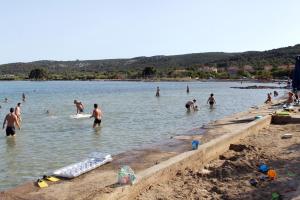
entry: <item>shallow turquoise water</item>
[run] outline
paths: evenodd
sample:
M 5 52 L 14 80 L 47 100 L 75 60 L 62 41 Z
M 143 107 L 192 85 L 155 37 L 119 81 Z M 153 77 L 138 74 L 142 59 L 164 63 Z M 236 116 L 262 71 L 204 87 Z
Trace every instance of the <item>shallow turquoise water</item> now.
M 163 141 L 173 135 L 182 134 L 190 130 L 201 126 L 209 121 L 218 119 L 230 114 L 242 111 L 252 106 L 262 104 L 266 97 L 266 92 L 273 92 L 269 90 L 247 90 L 231 89 L 230 86 L 240 86 L 240 82 L 189 82 L 190 94 L 185 93 L 187 83 L 183 82 L 130 82 L 78 81 L 44 82 L 14 81 L 12 82 L 0 82 L 0 98 L 2 109 L 0 109 L 0 117 L 2 121 L 10 107 L 15 107 L 16 103 L 20 101 L 23 91 L 27 96 L 27 100 L 22 106 L 22 130 L 18 131 L 15 139 L 5 137 L 5 131 L 1 130 L 0 143 L 0 190 L 15 186 L 29 180 L 35 179 L 39 176 L 58 168 L 85 158 L 90 152 L 99 151 L 114 154 L 135 148 Z M 71 119 L 70 115 L 74 114 L 76 110 L 73 104 L 74 99 L 80 99 L 84 104 L 88 113 L 92 111 L 94 103 L 98 103 L 104 112 L 104 116 L 101 129 L 97 132 L 91 128 L 93 119 Z M 194 98 L 197 99 L 200 110 L 194 113 L 187 113 L 184 106 L 185 102 Z M 210 110 L 206 100 L 211 92 L 215 93 L 217 104 L 215 109 Z M 156 85 L 161 87 L 161 97 L 155 98 Z M 9 103 L 2 103 L 5 97 L 9 99 Z M 50 110 L 51 116 L 45 114 L 46 110 Z M 245 82 L 242 86 L 253 85 Z

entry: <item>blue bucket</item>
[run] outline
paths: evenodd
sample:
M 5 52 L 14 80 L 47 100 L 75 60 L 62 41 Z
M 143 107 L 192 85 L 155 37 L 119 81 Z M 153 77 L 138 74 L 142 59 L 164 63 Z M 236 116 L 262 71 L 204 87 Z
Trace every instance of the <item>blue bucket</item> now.
M 199 141 L 197 140 L 193 140 L 192 143 L 192 150 L 194 150 L 198 149 Z
M 267 165 L 263 164 L 262 163 L 259 167 L 259 171 L 263 173 L 266 173 L 269 169 L 269 167 Z

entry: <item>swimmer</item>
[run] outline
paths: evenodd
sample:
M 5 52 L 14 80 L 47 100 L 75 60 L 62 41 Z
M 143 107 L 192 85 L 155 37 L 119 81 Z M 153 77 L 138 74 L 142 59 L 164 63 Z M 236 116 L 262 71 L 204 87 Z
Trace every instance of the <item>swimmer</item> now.
M 277 97 L 278 96 L 278 92 L 276 91 L 272 92 L 274 93 L 274 97 Z
M 209 99 L 208 97 L 207 103 L 209 103 L 210 107 L 214 107 L 213 106 L 216 102 L 214 96 L 213 92 L 212 94 L 211 92 Z
M 5 98 L 4 101 L 4 103 L 8 103 L 8 98 Z
M 75 105 L 77 110 L 77 114 L 85 112 L 84 111 L 84 107 L 82 103 L 82 102 L 75 100 L 74 99 L 74 103 Z
M 195 107 L 197 106 L 197 110 L 198 110 L 198 106 L 196 104 L 196 100 L 194 98 L 193 101 L 188 101 L 185 105 L 186 109 L 188 110 L 186 111 L 191 111 L 192 108 L 195 112 Z
M 20 124 L 21 121 L 21 106 L 20 108 L 21 104 L 22 103 L 18 103 L 15 109 L 15 114 L 17 117 L 19 121 Z
M 89 118 L 93 118 L 94 116 L 94 120 L 93 127 L 94 129 L 97 125 L 100 126 L 101 124 L 103 114 L 101 110 L 100 109 L 99 107 L 98 109 L 98 104 L 94 104 L 94 109 L 91 117 Z
M 15 136 L 15 125 L 20 129 L 19 121 L 17 117 L 14 113 L 14 108 L 10 108 L 10 113 L 6 115 L 6 116 L 3 123 L 3 129 L 5 128 L 5 124 L 7 124 L 6 129 L 6 136 Z
M 159 97 L 160 95 L 160 88 L 158 86 L 156 92 L 156 97 Z
M 25 93 L 24 94 L 23 92 L 22 97 L 23 102 L 25 102 L 26 98 Z
M 186 92 L 189 93 L 190 92 L 189 87 L 187 84 Z

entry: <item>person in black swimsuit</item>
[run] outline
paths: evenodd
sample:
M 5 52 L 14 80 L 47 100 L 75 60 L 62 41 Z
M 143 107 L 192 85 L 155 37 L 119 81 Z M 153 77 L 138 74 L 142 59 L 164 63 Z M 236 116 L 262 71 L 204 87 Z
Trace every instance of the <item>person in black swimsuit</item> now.
M 210 107 L 214 107 L 213 106 L 216 102 L 214 98 L 214 94 L 212 93 L 211 92 L 209 99 L 208 97 L 207 103 L 209 103 Z
M 6 136 L 14 136 L 15 134 L 15 124 L 20 130 L 20 126 L 19 121 L 17 117 L 14 113 L 14 108 L 10 108 L 10 113 L 6 115 L 6 116 L 3 123 L 3 128 L 4 130 L 6 124 Z
M 98 104 L 94 104 L 94 109 L 91 117 L 89 118 L 93 118 L 94 116 L 94 121 L 93 128 L 97 127 L 95 126 L 100 126 L 102 118 L 103 115 L 101 110 L 100 109 L 99 107 L 98 109 Z

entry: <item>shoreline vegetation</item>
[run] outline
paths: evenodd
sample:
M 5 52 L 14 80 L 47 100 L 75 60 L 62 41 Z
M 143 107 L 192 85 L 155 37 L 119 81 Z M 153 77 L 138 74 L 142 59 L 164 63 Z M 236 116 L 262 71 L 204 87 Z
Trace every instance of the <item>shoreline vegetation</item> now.
M 117 81 L 123 82 L 121 81 L 134 82 L 197 82 L 195 81 L 204 82 L 239 82 L 246 83 L 244 82 L 263 83 L 275 83 L 275 82 L 283 84 L 287 82 L 287 79 L 264 79 L 266 80 L 258 79 L 235 78 L 233 79 L 217 79 L 213 78 L 207 79 L 200 79 L 187 77 L 183 78 L 154 78 L 150 79 L 150 78 L 129 79 L 49 79 L 51 78 L 43 79 L 33 79 L 17 77 L 16 76 L 13 78 L 6 78 L 0 77 L 0 81 L 38 81 L 36 82 L 43 81 L 115 81 L 119 82 Z
M 44 60 L 25 63 L 12 63 L 0 65 L 0 80 L 96 80 L 132 80 L 136 81 L 145 80 L 170 80 L 175 81 L 186 80 L 240 80 L 238 79 L 269 81 L 273 79 L 287 79 L 292 77 L 295 61 L 295 57 L 300 54 L 300 43 L 298 45 L 264 51 L 252 51 L 235 53 L 213 52 L 166 56 L 160 55 L 149 57 L 138 57 L 126 59 L 85 60 L 63 61 Z

